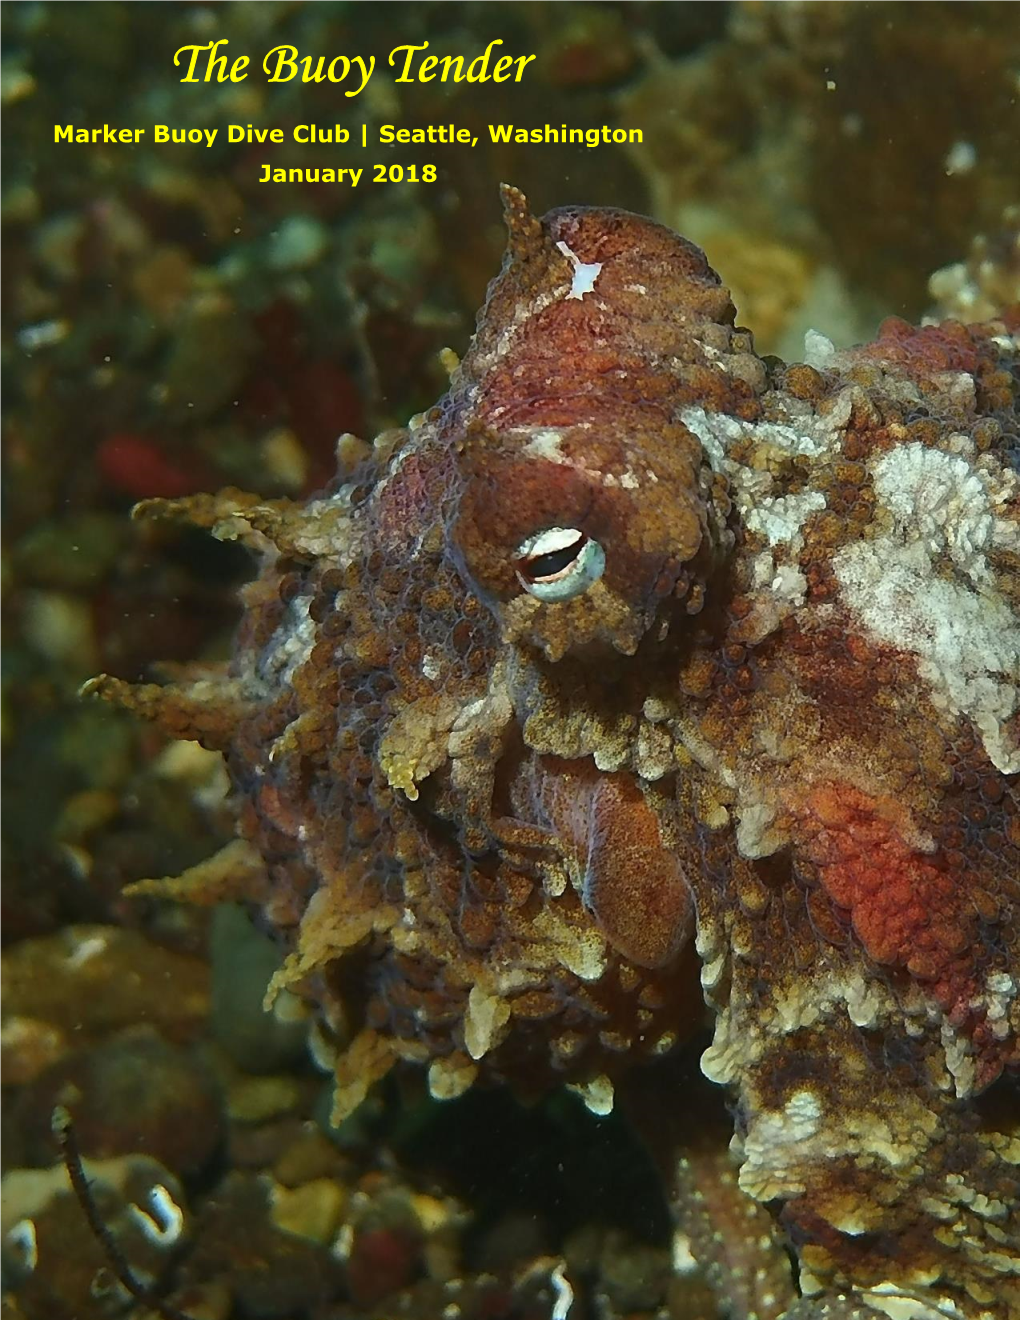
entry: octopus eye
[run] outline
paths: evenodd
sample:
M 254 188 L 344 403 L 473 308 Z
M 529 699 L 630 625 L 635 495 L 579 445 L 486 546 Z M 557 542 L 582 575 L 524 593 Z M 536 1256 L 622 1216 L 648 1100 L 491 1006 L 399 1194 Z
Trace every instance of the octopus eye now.
M 525 590 L 541 601 L 563 601 L 581 594 L 603 575 L 605 564 L 605 553 L 600 544 L 578 529 L 554 527 L 527 538 L 518 549 L 513 562 L 518 578 Z

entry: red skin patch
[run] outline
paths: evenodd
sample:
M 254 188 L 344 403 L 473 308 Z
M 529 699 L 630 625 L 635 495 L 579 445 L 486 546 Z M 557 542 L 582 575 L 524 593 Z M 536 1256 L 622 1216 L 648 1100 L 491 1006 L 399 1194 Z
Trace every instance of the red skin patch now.
M 945 371 L 975 372 L 979 366 L 980 356 L 973 336 L 967 327 L 952 320 L 935 326 L 916 327 L 895 316 L 882 322 L 876 342 L 854 351 L 859 356 L 901 366 L 924 375 Z
M 501 429 L 526 425 L 564 427 L 603 416 L 611 426 L 622 403 L 629 402 L 645 413 L 644 424 L 654 428 L 670 416 L 674 398 L 668 393 L 659 355 L 664 346 L 660 316 L 683 323 L 677 309 L 684 308 L 691 325 L 726 315 L 729 297 L 697 248 L 644 219 L 610 211 L 573 211 L 568 208 L 549 217 L 550 239 L 564 243 L 580 263 L 600 265 L 591 290 L 578 297 L 560 296 L 519 326 L 510 351 L 485 375 L 477 405 L 478 419 Z M 571 267 L 563 257 L 564 286 Z
M 873 798 L 847 783 L 831 783 L 815 788 L 806 798 L 801 819 L 806 854 L 818 869 L 819 882 L 834 904 L 849 913 L 852 926 L 869 957 L 877 964 L 902 969 L 921 982 L 953 1020 L 962 1024 L 970 1013 L 968 1005 L 978 991 L 977 943 L 972 904 L 967 903 L 966 876 L 953 874 L 940 854 L 921 852 L 908 838 L 906 813 L 892 798 Z

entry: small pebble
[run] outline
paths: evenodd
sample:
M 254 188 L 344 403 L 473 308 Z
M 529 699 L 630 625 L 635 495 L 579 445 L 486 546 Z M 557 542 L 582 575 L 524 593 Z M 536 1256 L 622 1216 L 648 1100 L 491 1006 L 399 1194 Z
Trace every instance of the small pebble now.
M 52 1163 L 56 1153 L 49 1119 L 56 1104 L 63 1104 L 71 1111 L 82 1156 L 104 1158 L 141 1152 L 156 1158 L 181 1178 L 189 1178 L 202 1171 L 219 1145 L 224 1129 L 220 1094 L 207 1070 L 190 1052 L 165 1042 L 150 1025 L 131 1028 L 98 1046 L 65 1057 L 24 1087 L 10 1110 L 10 1156 L 25 1165 Z
M 0 1055 L 4 1084 L 9 1086 L 29 1083 L 67 1053 L 71 1046 L 65 1033 L 52 1024 L 29 1017 L 6 1017 L 0 1029 Z
M 208 1203 L 195 1233 L 195 1246 L 181 1272 L 197 1281 L 216 1278 L 231 1290 L 237 1314 L 260 1320 L 299 1316 L 316 1307 L 315 1314 L 327 1315 L 330 1301 L 342 1292 L 342 1269 L 324 1245 L 282 1230 L 272 1220 L 270 1192 L 265 1179 L 257 1175 L 233 1172 L 226 1177 Z
M 285 1074 L 272 1076 L 250 1077 L 239 1077 L 229 1086 L 227 1107 L 231 1120 L 240 1123 L 259 1123 L 291 1113 L 301 1104 L 302 1090 L 297 1080 Z
M 271 1196 L 271 1217 L 275 1225 L 280 1229 L 315 1242 L 326 1244 L 332 1240 L 340 1224 L 347 1202 L 347 1195 L 344 1188 L 332 1179 L 320 1178 L 293 1189 L 274 1183 Z
M 277 1181 L 287 1187 L 295 1187 L 322 1177 L 338 1177 L 344 1167 L 344 1162 L 335 1145 L 312 1124 L 306 1123 L 301 1132 L 281 1153 L 274 1164 L 273 1173 Z
M 212 1030 L 217 1041 L 240 1068 L 257 1073 L 272 1072 L 302 1061 L 306 1053 L 307 1025 L 304 1021 L 286 1022 L 263 1007 L 266 986 L 280 965 L 281 954 L 275 943 L 253 925 L 245 911 L 237 905 L 220 905 L 213 915 L 211 938 L 212 982 Z

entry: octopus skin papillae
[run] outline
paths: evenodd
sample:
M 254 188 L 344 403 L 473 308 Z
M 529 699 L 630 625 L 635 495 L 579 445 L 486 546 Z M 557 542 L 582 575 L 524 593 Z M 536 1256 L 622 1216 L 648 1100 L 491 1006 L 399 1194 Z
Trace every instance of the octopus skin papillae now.
M 653 1109 L 681 1235 L 734 1317 L 887 1315 L 899 1320 L 1020 1316 L 1020 1130 L 1015 1082 L 1020 1027 L 1018 657 L 1020 653 L 1020 308 L 982 326 L 884 324 L 874 343 L 845 351 L 809 335 L 810 366 L 760 358 L 702 251 L 653 221 L 621 211 L 567 206 L 535 220 L 518 190 L 503 189 L 510 247 L 447 394 L 433 409 L 368 445 L 343 437 L 336 481 L 310 502 L 264 501 L 238 491 L 142 505 L 142 513 L 180 517 L 251 546 L 260 558 L 230 669 L 194 666 L 162 685 L 95 679 L 92 689 L 226 755 L 238 808 L 239 840 L 185 877 L 140 888 L 204 900 L 243 895 L 290 950 L 269 991 L 302 994 L 319 1011 L 319 1049 L 334 1052 L 338 1121 L 397 1063 L 420 1065 L 436 1098 L 498 1081 L 527 1096 L 567 1083 L 598 1113 L 634 1091 L 636 1116 Z M 735 1114 L 732 1142 L 707 1145 L 686 1096 L 648 1078 L 707 1023 L 713 1031 L 700 1068 Z

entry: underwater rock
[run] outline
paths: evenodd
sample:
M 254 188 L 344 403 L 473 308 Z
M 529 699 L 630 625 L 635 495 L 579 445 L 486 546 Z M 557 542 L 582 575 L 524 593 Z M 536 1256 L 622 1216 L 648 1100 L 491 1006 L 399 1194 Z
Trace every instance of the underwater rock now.
M 319 1006 L 322 1055 L 335 1054 L 337 1121 L 401 1060 L 425 1066 L 433 1096 L 456 1097 L 480 1078 L 531 1095 L 562 1081 L 604 1114 L 635 1064 L 659 1058 L 712 1021 L 701 1069 L 734 1103 L 733 1159 L 687 1209 L 724 1242 L 709 1277 L 738 1315 L 766 1213 L 776 1217 L 816 1313 L 1007 1316 L 1020 1308 L 1017 1137 L 996 1104 L 1020 1034 L 1017 903 L 1020 482 L 1007 453 L 1017 426 L 1020 313 L 972 327 L 886 322 L 874 343 L 842 352 L 816 333 L 804 365 L 761 359 L 703 252 L 659 225 L 626 212 L 566 207 L 535 220 L 519 191 L 504 189 L 510 247 L 446 397 L 404 430 L 385 433 L 321 495 L 301 504 L 238 493 L 146 502 L 140 513 L 186 519 L 261 556 L 231 667 L 183 671 L 164 687 L 100 678 L 91 689 L 227 756 L 244 841 L 163 892 L 206 900 L 244 894 L 292 947 L 268 994 L 287 989 Z M 673 1162 L 683 1184 L 682 1120 Z M 662 1099 L 683 1120 L 683 1092 Z
M 106 1271 L 107 1260 L 95 1237 L 78 1231 L 82 1210 L 69 1185 L 63 1164 L 39 1169 L 15 1168 L 5 1173 L 2 1186 L 3 1218 L 2 1234 L 5 1282 L 18 1285 L 18 1298 L 24 1310 L 10 1313 L 53 1320 L 83 1320 L 104 1315 L 117 1288 L 108 1277 L 105 1290 L 98 1286 Z M 121 1251 L 131 1259 L 137 1281 L 146 1285 L 160 1278 L 191 1234 L 190 1216 L 178 1179 L 155 1159 L 136 1154 L 85 1161 L 85 1170 L 98 1213 Z M 4 1296 L 4 1315 L 8 1314 L 9 1295 Z
M 245 913 L 239 907 L 224 904 L 214 912 L 211 929 L 212 989 L 211 1022 L 215 1038 L 240 1068 L 256 1073 L 276 1071 L 300 1059 L 306 1051 L 307 1026 L 300 1019 L 289 1022 L 264 1011 L 262 1004 L 266 986 L 281 962 L 279 951 L 267 936 L 255 929 Z
M 341 1221 L 346 1202 L 344 1187 L 333 1178 L 319 1178 L 292 1189 L 276 1184 L 273 1188 L 272 1219 L 279 1229 L 327 1245 L 332 1241 Z
M 351 1200 L 348 1220 L 340 1239 L 346 1262 L 347 1288 L 358 1307 L 369 1308 L 406 1288 L 413 1280 L 423 1275 L 443 1282 L 460 1276 L 459 1236 L 469 1217 L 454 1199 L 436 1197 L 412 1190 L 390 1175 L 370 1172 L 361 1180 Z
M 325 1306 L 342 1288 L 340 1265 L 322 1245 L 278 1228 L 273 1220 L 271 1190 L 263 1179 L 247 1173 L 231 1172 L 205 1206 L 196 1226 L 195 1246 L 182 1271 L 189 1283 L 216 1281 L 228 1289 L 240 1314 L 262 1320 L 305 1313 L 309 1308 Z
M 59 521 L 55 520 L 39 524 L 23 538 L 17 550 L 18 568 L 25 581 L 60 588 L 80 589 L 94 587 L 105 578 L 123 552 L 125 541 L 116 515 L 90 512 Z
M 292 1113 L 298 1108 L 302 1097 L 301 1087 L 297 1079 L 287 1074 L 255 1076 L 240 1076 L 229 1087 L 227 1097 L 228 1113 L 233 1123 L 260 1123 Z
M 334 1144 L 313 1123 L 305 1123 L 272 1165 L 274 1178 L 285 1187 L 296 1188 L 307 1182 L 331 1178 L 335 1181 L 343 1177 L 343 1161 Z
M 414 1229 L 397 1226 L 372 1228 L 357 1233 L 353 1240 L 350 1257 L 347 1264 L 347 1286 L 358 1308 L 367 1308 L 377 1304 L 406 1287 L 420 1270 L 421 1241 Z
M 668 1284 L 671 1271 L 668 1250 L 632 1242 L 618 1233 L 610 1233 L 601 1247 L 599 1259 L 601 1277 L 598 1295 L 601 1308 L 624 1315 L 643 1310 L 651 1311 L 661 1306 Z
M 184 1180 L 195 1176 L 206 1166 L 222 1136 L 222 1101 L 208 1071 L 186 1051 L 163 1041 L 151 1027 L 142 1026 L 124 1031 L 98 1047 L 67 1056 L 21 1091 L 12 1111 L 13 1142 L 25 1163 L 46 1164 L 54 1152 L 49 1118 L 58 1103 L 71 1109 L 82 1154 L 96 1159 L 141 1152 L 159 1160 Z
M 138 931 L 113 926 L 83 925 L 65 927 L 53 935 L 21 942 L 5 952 L 2 967 L 2 994 L 5 1022 L 20 1018 L 44 1024 L 77 1049 L 139 1022 L 151 1024 L 170 1041 L 181 1043 L 195 1039 L 203 1031 L 210 1009 L 209 967 L 199 958 L 155 944 Z

